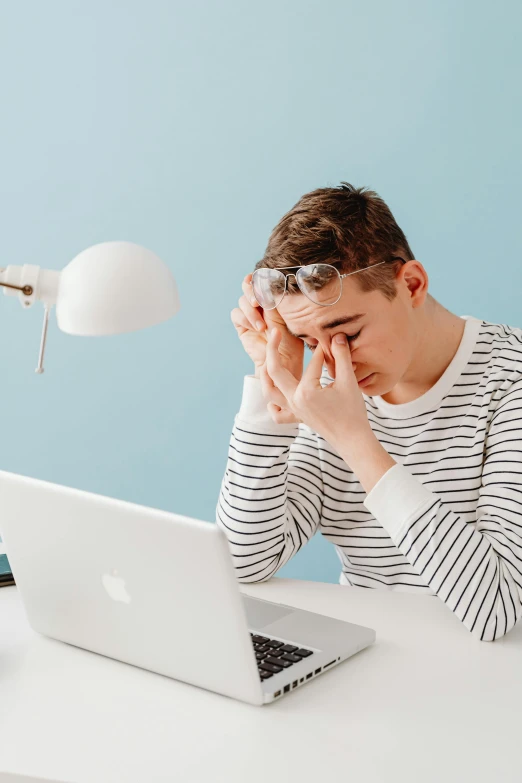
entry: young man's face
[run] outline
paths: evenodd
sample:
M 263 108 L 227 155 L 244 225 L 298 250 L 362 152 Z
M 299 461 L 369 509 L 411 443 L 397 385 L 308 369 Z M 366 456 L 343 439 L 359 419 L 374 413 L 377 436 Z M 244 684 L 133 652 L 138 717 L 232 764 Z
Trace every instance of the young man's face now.
M 277 309 L 290 332 L 299 337 L 312 349 L 320 343 L 324 350 L 326 366 L 331 377 L 336 378 L 330 342 L 335 333 L 342 332 L 348 336 L 354 372 L 359 383 L 369 375 L 374 376 L 358 386 L 363 393 L 372 396 L 386 394 L 404 377 L 413 359 L 416 343 L 416 330 L 414 326 L 414 309 L 425 300 L 426 291 L 420 294 L 411 291 L 405 279 L 405 270 L 409 265 L 414 278 L 420 266 L 420 277 L 425 272 L 419 262 L 413 261 L 402 267 L 396 279 L 398 292 L 394 302 L 389 302 L 380 291 L 362 293 L 355 281 L 348 278 L 343 279 L 342 296 L 336 304 L 326 307 L 315 304 L 302 294 L 286 294 Z M 356 320 L 346 322 L 347 316 L 362 315 Z

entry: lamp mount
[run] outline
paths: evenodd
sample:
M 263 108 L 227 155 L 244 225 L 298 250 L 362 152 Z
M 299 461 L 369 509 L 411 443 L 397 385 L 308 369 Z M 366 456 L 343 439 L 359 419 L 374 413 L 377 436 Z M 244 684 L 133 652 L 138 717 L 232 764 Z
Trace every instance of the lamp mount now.
M 0 286 L 17 290 L 21 291 L 25 296 L 31 296 L 34 290 L 31 285 L 18 286 L 4 282 L 0 282 Z

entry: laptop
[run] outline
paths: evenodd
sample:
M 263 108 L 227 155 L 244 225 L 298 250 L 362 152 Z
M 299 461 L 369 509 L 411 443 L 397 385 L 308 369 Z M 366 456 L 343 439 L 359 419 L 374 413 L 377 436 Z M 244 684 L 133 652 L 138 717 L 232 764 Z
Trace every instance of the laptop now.
M 54 639 L 254 705 L 267 704 L 302 686 L 374 642 L 375 630 L 306 611 L 242 595 L 235 575 L 226 535 L 216 524 L 2 471 L 0 471 L 0 531 L 28 620 L 33 630 Z

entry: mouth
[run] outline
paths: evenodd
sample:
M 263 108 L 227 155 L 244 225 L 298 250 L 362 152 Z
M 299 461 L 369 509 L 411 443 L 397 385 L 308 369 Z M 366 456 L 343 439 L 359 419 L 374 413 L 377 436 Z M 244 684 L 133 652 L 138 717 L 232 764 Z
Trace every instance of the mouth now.
M 358 385 L 363 386 L 365 386 L 369 384 L 373 381 L 375 374 L 376 373 L 373 373 L 358 381 Z

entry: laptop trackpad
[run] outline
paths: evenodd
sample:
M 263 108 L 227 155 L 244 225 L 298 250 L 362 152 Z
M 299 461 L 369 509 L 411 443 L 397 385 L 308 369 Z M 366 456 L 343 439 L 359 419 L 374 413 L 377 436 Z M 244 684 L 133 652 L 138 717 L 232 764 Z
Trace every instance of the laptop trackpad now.
M 242 595 L 242 598 L 246 613 L 248 626 L 253 629 L 260 630 L 264 627 L 289 614 L 295 612 L 294 608 L 280 606 L 276 604 Z

